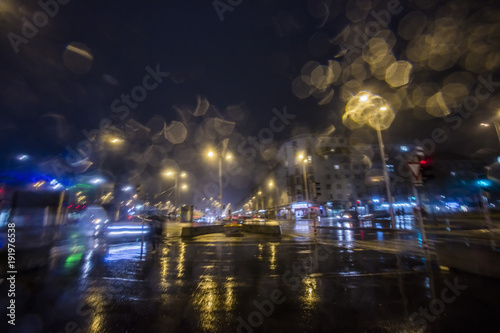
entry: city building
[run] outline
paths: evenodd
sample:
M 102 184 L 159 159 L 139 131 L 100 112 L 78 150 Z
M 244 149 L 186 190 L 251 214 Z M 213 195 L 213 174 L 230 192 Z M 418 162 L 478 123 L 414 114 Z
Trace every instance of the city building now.
M 343 210 L 356 208 L 362 213 L 367 213 L 377 209 L 382 209 L 387 205 L 385 187 L 379 148 L 378 144 L 355 142 L 343 136 L 328 136 L 298 135 L 282 143 L 277 154 L 277 163 L 263 182 L 256 187 L 245 201 L 247 210 L 268 210 L 270 217 L 276 216 L 276 210 L 280 218 L 305 218 L 308 212 L 307 206 L 314 215 L 323 216 L 334 216 Z M 413 145 L 387 145 L 385 149 L 387 166 L 391 179 L 394 202 L 401 201 L 407 202 L 411 194 L 411 179 L 406 166 L 408 155 L 414 149 Z

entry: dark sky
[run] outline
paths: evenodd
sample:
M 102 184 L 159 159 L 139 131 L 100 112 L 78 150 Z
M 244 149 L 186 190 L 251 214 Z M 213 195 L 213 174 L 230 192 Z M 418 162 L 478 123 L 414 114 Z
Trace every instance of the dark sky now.
M 391 88 L 376 74 L 363 75 L 349 65 L 363 59 L 365 52 L 353 53 L 349 60 L 345 55 L 345 47 L 355 47 L 356 30 L 378 21 L 370 12 L 380 13 L 394 5 L 394 1 L 279 0 L 243 1 L 219 18 L 212 1 L 161 0 L 131 1 L 94 1 L 74 0 L 58 5 L 58 11 L 14 52 L 9 33 L 22 36 L 23 16 L 33 23 L 33 15 L 42 9 L 35 1 L 2 0 L 0 11 L 0 131 L 3 159 L 23 151 L 43 159 L 67 154 L 66 146 L 75 149 L 78 142 L 87 139 L 81 130 L 97 129 L 102 118 L 110 118 L 121 128 L 111 107 L 112 102 L 141 84 L 149 66 L 171 74 L 132 110 L 125 120 L 133 119 L 149 128 L 147 144 L 155 144 L 154 135 L 174 121 L 183 123 L 189 131 L 185 141 L 173 146 L 163 141 L 157 144 L 166 148 L 164 158 L 175 160 L 184 168 L 195 170 L 194 165 L 201 163 L 199 157 L 206 144 L 220 142 L 225 135 L 197 131 L 216 117 L 236 123 L 228 144 L 234 150 L 249 136 L 257 136 L 260 130 L 269 127 L 274 108 L 286 110 L 297 117 L 282 132 L 274 133 L 276 142 L 296 133 L 322 133 L 334 124 L 337 133 L 351 134 L 341 121 L 348 93 L 354 94 L 361 87 L 385 96 L 401 96 L 394 124 L 385 135 L 395 142 L 429 138 L 436 127 L 444 127 L 451 138 L 437 150 L 453 150 L 470 154 L 483 147 L 496 148 L 494 131 L 485 135 L 476 127 L 481 121 L 490 121 L 498 99 L 495 89 L 456 131 L 440 117 L 435 118 L 425 113 L 425 99 L 442 90 L 449 111 L 460 104 L 467 95 L 472 96 L 480 75 L 500 81 L 498 74 L 500 32 L 498 6 L 495 1 L 400 1 L 401 11 L 391 16 L 387 27 L 394 35 L 381 37 L 392 49 L 395 60 L 407 60 L 414 66 L 410 82 L 403 87 Z M 336 82 L 332 84 L 333 98 L 319 106 L 326 93 L 316 91 L 308 98 L 298 98 L 292 84 L 310 60 L 326 66 L 330 60 L 338 62 L 343 70 Z M 273 163 L 261 156 L 248 166 L 257 170 L 244 176 L 253 179 L 262 176 Z M 203 116 L 192 116 L 199 98 L 211 106 Z M 427 57 L 409 53 L 415 48 L 434 55 Z M 239 181 L 236 187 L 247 188 L 253 183 Z M 199 176 L 196 183 L 203 188 L 203 177 Z M 367 60 L 361 67 L 370 72 Z M 135 149 L 146 149 L 143 144 Z

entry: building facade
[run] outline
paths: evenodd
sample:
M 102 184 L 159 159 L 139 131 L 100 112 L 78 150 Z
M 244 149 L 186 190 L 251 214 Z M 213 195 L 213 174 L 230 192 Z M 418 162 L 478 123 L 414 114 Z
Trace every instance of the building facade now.
M 277 164 L 262 183 L 255 188 L 245 202 L 247 210 L 267 210 L 272 217 L 291 218 L 301 218 L 306 216 L 308 207 L 316 215 L 328 217 L 337 215 L 339 211 L 356 207 L 364 212 L 372 211 L 385 203 L 386 195 L 379 146 L 374 144 L 357 143 L 353 144 L 348 138 L 341 136 L 326 136 L 300 135 L 283 142 L 277 153 Z M 386 162 L 391 179 L 393 197 L 395 201 L 400 200 L 406 201 L 410 195 L 410 182 L 405 166 L 406 156 L 414 147 L 406 145 L 388 145 L 386 149 Z

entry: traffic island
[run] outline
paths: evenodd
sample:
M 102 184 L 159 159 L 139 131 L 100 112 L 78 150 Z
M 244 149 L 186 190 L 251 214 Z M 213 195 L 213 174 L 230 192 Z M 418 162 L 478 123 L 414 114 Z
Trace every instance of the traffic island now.
M 280 225 L 276 223 L 277 224 L 243 224 L 243 232 L 254 233 L 272 235 L 280 235 L 282 234 Z
M 231 224 L 221 225 L 197 226 L 187 226 L 182 228 L 181 237 L 187 238 L 194 237 L 201 235 L 216 233 L 220 233 L 231 234 L 232 232 L 239 233 L 243 232 L 248 233 L 253 233 L 271 235 L 281 235 L 282 233 L 280 224 L 274 223 L 272 224 L 239 224 L 238 223 L 239 227 L 231 226 Z
M 485 242 L 479 242 L 473 240 L 461 241 L 447 241 L 436 242 L 436 252 L 441 266 L 444 266 L 458 270 L 479 275 L 500 279 L 500 267 L 498 264 L 500 261 L 500 249 Z

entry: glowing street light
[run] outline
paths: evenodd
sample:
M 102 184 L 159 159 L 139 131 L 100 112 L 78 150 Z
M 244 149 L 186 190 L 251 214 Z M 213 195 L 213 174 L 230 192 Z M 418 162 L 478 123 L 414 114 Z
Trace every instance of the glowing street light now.
M 386 100 L 379 96 L 366 91 L 361 91 L 350 99 L 346 106 L 343 121 L 348 127 L 359 127 L 367 124 L 376 130 L 379 143 L 379 147 L 385 183 L 389 206 L 389 210 L 391 217 L 391 224 L 392 228 L 396 228 L 392 198 L 390 187 L 390 181 L 385 159 L 385 154 L 381 131 L 389 128 L 395 117 L 394 113 L 386 101 Z
M 274 209 L 276 220 L 277 220 L 278 215 L 277 206 L 278 188 L 271 180 L 268 184 L 269 188 L 271 188 L 271 192 L 274 188 L 275 189 L 275 193 L 273 201 L 274 201 Z
M 309 197 L 308 190 L 309 187 L 307 174 L 306 165 L 308 161 L 303 154 L 300 154 L 296 157 L 298 157 L 299 163 L 301 163 L 303 168 L 303 173 L 304 183 L 306 202 L 307 215 L 308 221 L 310 218 Z
M 179 190 L 178 181 L 179 177 L 184 178 L 188 175 L 184 172 L 180 172 L 169 170 L 163 173 L 163 174 L 168 177 L 174 177 L 175 182 L 174 185 L 174 194 L 175 200 L 174 204 L 176 208 L 178 206 L 179 196 Z M 184 190 L 188 188 L 188 186 L 184 184 L 182 184 L 180 188 Z
M 217 154 L 218 160 L 218 164 L 219 186 L 219 195 L 221 210 L 221 220 L 223 217 L 223 211 L 224 207 L 223 202 L 222 178 L 222 163 L 223 159 L 229 160 L 233 157 L 228 153 L 226 153 L 227 146 L 228 142 L 227 138 L 222 141 L 222 142 L 220 151 Z M 208 153 L 208 157 L 212 158 L 217 156 L 216 155 L 212 149 Z

